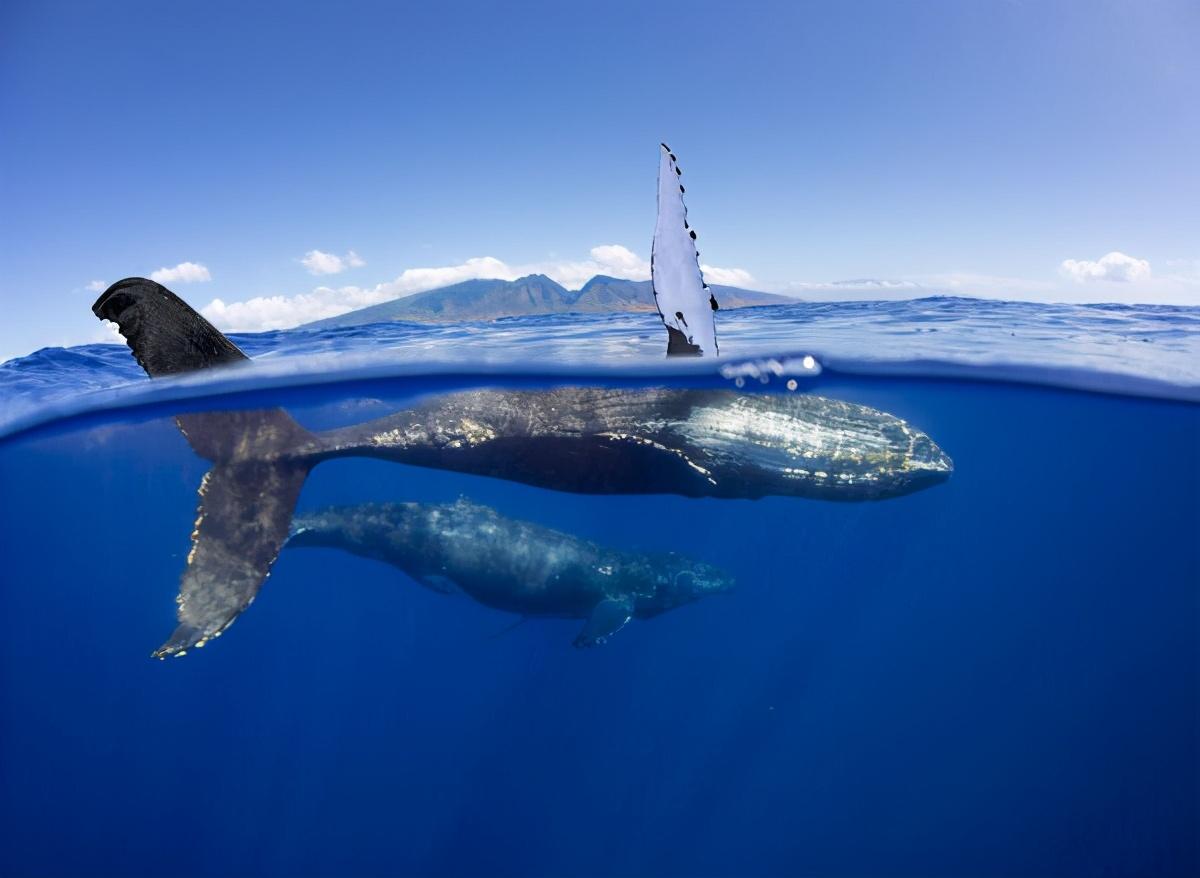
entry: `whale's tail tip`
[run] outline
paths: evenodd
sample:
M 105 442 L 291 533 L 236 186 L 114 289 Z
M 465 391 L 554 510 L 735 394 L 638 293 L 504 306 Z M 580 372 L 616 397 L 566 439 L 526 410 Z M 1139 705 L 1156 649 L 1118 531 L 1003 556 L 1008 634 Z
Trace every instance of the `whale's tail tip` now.
M 114 306 L 114 301 L 123 296 L 140 296 L 152 291 L 160 285 L 156 282 L 146 278 L 134 276 L 116 281 L 100 294 L 92 306 L 93 313 L 102 319 L 115 319 L 110 316 L 110 311 Z
M 190 649 L 203 647 L 211 640 L 221 636 L 224 631 L 236 619 L 236 615 L 216 627 L 199 627 L 186 622 L 181 622 L 169 638 L 151 654 L 153 658 L 164 659 L 171 657 L 177 658 L 186 655 Z
M 140 277 L 129 277 L 112 284 L 93 304 L 92 311 L 98 318 L 114 322 L 132 350 L 136 359 L 151 378 L 176 374 L 247 360 L 246 355 L 208 321 L 174 293 L 155 281 Z
M 180 624 L 166 641 L 152 653 L 152 658 L 163 659 L 170 657 L 181 657 L 186 654 L 188 649 L 195 647 L 203 641 L 203 632 L 189 624 Z

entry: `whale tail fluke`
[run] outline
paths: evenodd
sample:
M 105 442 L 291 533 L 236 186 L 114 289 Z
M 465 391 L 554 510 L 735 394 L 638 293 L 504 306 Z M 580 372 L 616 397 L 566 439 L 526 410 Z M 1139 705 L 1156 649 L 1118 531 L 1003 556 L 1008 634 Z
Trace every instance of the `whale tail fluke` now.
M 115 282 L 93 303 L 92 310 L 98 318 L 115 323 L 141 366 L 153 378 L 248 360 L 243 352 L 202 316 L 169 290 L 153 280 L 134 277 Z
M 247 356 L 199 313 L 160 283 L 143 278 L 128 278 L 112 284 L 91 307 L 98 318 L 115 322 L 138 362 L 152 379 L 247 361 Z M 308 450 L 314 437 L 280 408 L 248 411 L 200 412 L 176 416 L 177 424 L 198 455 L 211 461 L 229 460 L 251 448 L 256 458 Z
M 215 464 L 200 484 L 197 520 L 177 599 L 178 628 L 153 656 L 179 656 L 221 634 L 254 599 L 288 536 L 294 508 L 321 443 L 281 408 L 270 409 L 191 412 L 177 415 L 175 421 L 196 454 Z M 244 353 L 194 309 L 165 287 L 146 278 L 129 278 L 111 285 L 92 307 L 97 317 L 116 323 L 140 365 L 152 379 L 247 361 Z
M 310 462 L 293 458 L 270 460 L 251 460 L 218 464 L 205 475 L 199 490 L 200 498 L 192 544 L 176 601 L 178 626 L 172 635 L 153 655 L 158 658 L 183 655 L 190 647 L 203 647 L 208 640 L 221 634 L 254 599 L 288 537 L 295 506 L 310 468 Z

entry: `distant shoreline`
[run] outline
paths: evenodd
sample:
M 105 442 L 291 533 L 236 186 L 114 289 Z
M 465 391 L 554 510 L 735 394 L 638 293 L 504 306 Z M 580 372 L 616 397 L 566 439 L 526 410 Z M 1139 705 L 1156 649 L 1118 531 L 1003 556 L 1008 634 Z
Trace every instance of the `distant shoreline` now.
M 498 279 L 477 279 L 414 294 L 328 318 L 300 325 L 300 329 L 324 329 L 400 320 L 421 323 L 483 322 L 509 317 L 571 314 L 634 312 L 640 313 L 657 311 L 651 281 L 634 281 L 599 275 L 592 278 L 578 290 L 571 291 L 547 276 L 536 274 L 509 281 Z M 800 300 L 787 296 L 712 284 L 712 290 L 722 310 L 731 310 L 742 307 L 794 303 Z

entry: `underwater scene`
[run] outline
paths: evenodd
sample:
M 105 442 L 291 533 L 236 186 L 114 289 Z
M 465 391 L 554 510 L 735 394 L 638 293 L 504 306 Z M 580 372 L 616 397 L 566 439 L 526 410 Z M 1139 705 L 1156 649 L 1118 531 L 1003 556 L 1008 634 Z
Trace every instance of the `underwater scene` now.
M 0 873 L 16 875 L 981 875 L 1197 874 L 1200 752 L 1200 307 L 1051 306 L 939 298 L 896 303 L 821 303 L 741 309 L 721 314 L 721 360 L 664 360 L 657 314 L 558 315 L 439 327 L 407 323 L 231 336 L 251 363 L 149 380 L 123 343 L 49 349 L 0 365 L 0 534 L 4 563 L 0 649 Z

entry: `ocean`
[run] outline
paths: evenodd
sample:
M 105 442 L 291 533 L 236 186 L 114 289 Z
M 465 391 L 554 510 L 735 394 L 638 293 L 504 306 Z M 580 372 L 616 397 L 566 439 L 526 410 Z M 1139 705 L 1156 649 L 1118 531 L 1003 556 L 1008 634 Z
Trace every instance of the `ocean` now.
M 1051 306 L 941 298 L 891 303 L 826 303 L 738 310 L 717 315 L 722 359 L 664 362 L 656 315 L 558 316 L 451 326 L 396 324 L 232 337 L 254 360 L 247 366 L 150 382 L 122 344 L 49 349 L 0 365 L 0 537 L 5 569 L 0 596 L 0 874 L 16 876 L 381 876 L 952 876 L 1197 875 L 1200 860 L 1200 307 Z M 903 495 L 859 503 L 772 495 L 760 499 L 571 493 L 495 478 L 353 456 L 322 461 L 302 485 L 299 514 L 334 505 L 469 502 L 624 553 L 680 553 L 728 572 L 737 587 L 629 624 L 595 649 L 574 648 L 581 620 L 521 617 L 422 585 L 393 565 L 334 548 L 284 548 L 256 600 L 220 639 L 161 662 L 149 656 L 170 634 L 208 462 L 193 451 L 173 420 L 183 412 L 283 409 L 310 431 L 356 424 L 451 390 L 568 387 L 723 389 L 741 394 L 816 395 L 888 412 L 927 434 L 954 460 L 950 479 Z

